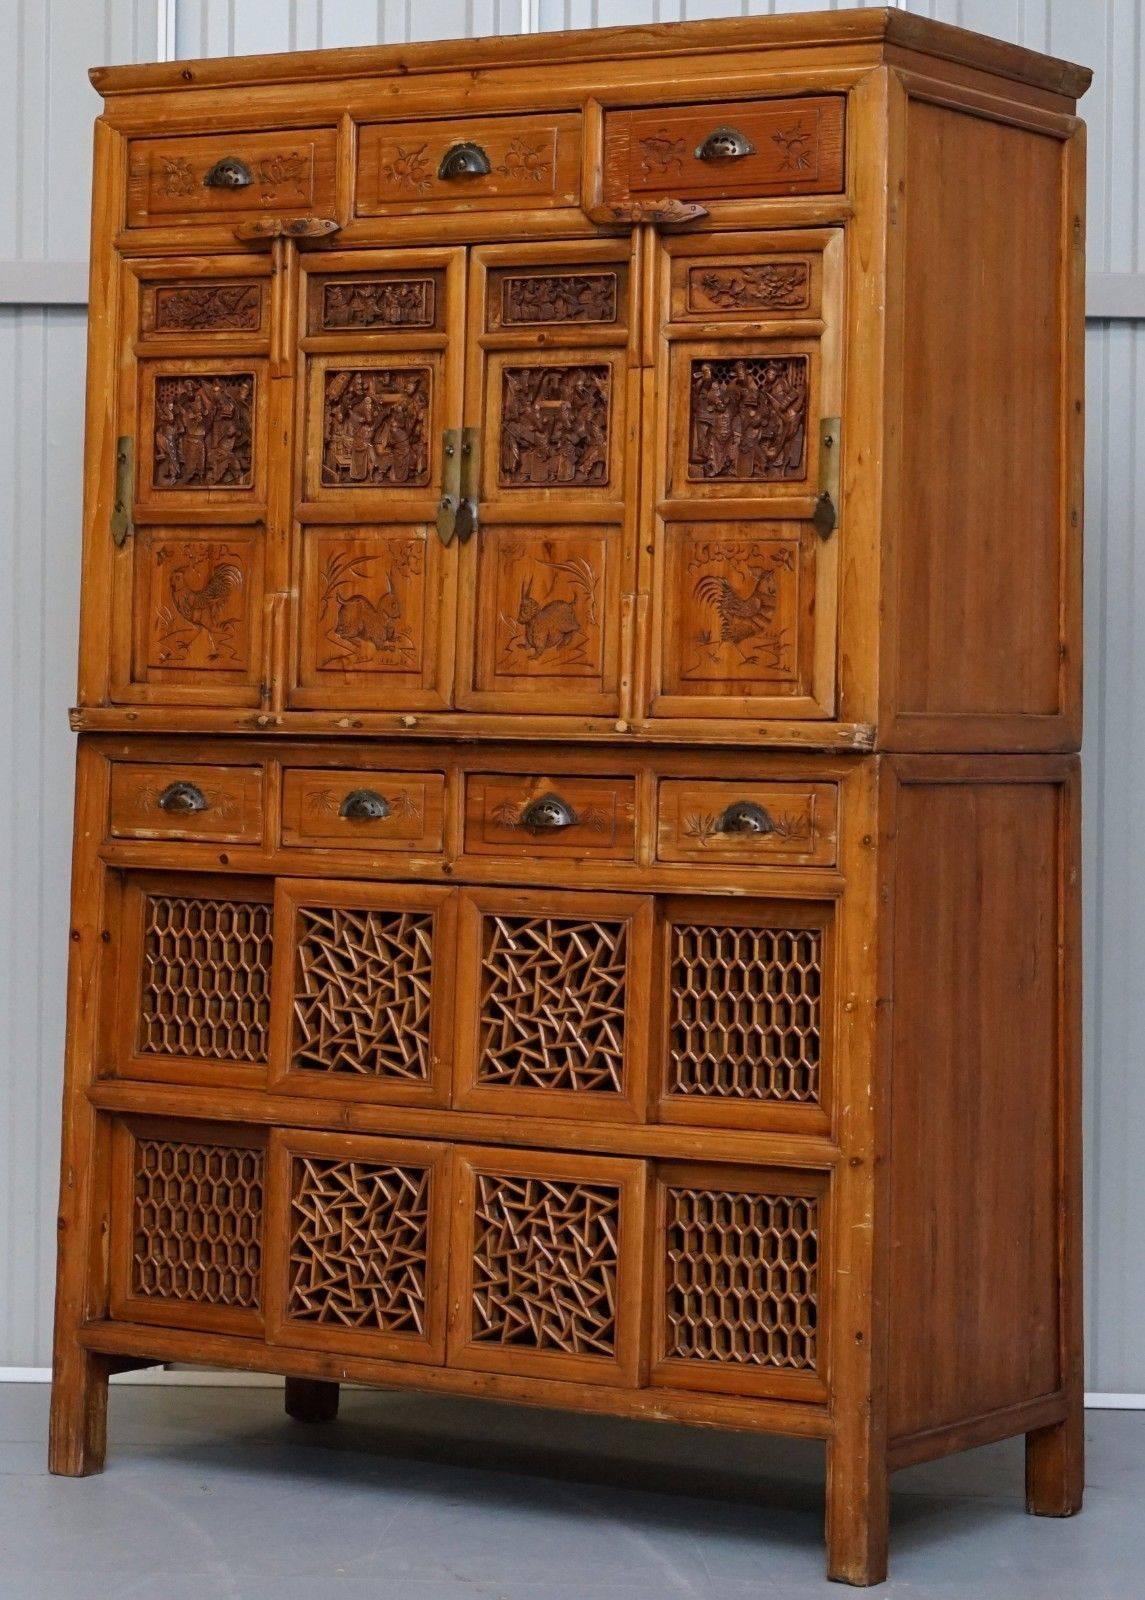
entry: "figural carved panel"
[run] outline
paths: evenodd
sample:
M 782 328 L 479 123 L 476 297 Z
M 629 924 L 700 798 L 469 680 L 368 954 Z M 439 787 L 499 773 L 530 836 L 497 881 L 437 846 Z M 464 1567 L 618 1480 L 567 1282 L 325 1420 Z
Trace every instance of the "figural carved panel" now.
M 350 1158 L 341 1159 L 298 1153 L 291 1160 L 289 1279 L 285 1310 L 289 1321 L 424 1338 L 427 1330 L 427 1285 L 431 1173 L 428 1167 Z
M 501 378 L 499 484 L 507 488 L 601 487 L 609 481 L 609 437 L 612 369 L 606 364 L 566 365 L 529 364 L 503 367 Z
M 249 488 L 252 484 L 255 383 L 255 373 L 195 373 L 156 375 L 154 382 L 154 423 L 151 482 L 154 490 L 196 490 Z
M 475 1173 L 472 1251 L 472 1296 L 468 1310 L 470 1338 L 474 1344 L 505 1346 L 583 1356 L 615 1357 L 617 1346 L 617 1291 L 621 1197 L 618 1185 L 486 1171 Z
M 313 286 L 311 323 L 313 332 L 370 331 L 432 329 L 440 326 L 441 272 L 432 271 L 418 274 L 384 273 L 318 280 Z
M 256 333 L 262 328 L 263 288 L 262 282 L 246 280 L 235 282 L 208 281 L 150 286 L 144 292 L 143 333 L 159 334 L 234 332 Z
M 429 483 L 429 447 L 432 375 L 429 366 L 330 368 L 324 373 L 322 387 L 321 483 L 325 486 L 360 487 L 419 487 Z
M 493 326 L 513 327 L 563 324 L 611 324 L 616 322 L 618 313 L 618 269 L 596 271 L 566 272 L 506 272 L 493 278 L 491 289 L 490 321 Z
M 432 1071 L 430 1024 L 433 968 L 433 915 L 429 912 L 303 905 L 297 910 L 291 1068 L 316 1073 L 349 1074 L 427 1083 Z
M 687 471 L 688 479 L 747 482 L 805 479 L 806 471 L 809 383 L 809 357 L 802 355 L 776 357 L 693 358 L 690 363 Z

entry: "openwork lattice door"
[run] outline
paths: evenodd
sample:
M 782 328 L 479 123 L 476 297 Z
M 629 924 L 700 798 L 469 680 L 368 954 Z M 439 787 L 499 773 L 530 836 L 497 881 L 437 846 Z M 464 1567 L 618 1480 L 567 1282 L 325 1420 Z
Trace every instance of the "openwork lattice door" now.
M 733 1126 L 772 1126 L 811 1132 L 826 1129 L 829 1114 L 831 1022 L 833 999 L 833 927 L 831 906 L 773 900 L 747 902 L 697 897 L 667 902 L 658 935 L 663 1003 L 658 1021 L 661 1056 L 660 1114 L 663 1120 Z
M 268 1241 L 267 1294 L 268 1337 L 280 1343 L 436 1363 L 444 1359 L 449 1175 L 445 1147 L 428 1142 L 286 1132 L 273 1135 L 270 1180 L 272 1228 Z
M 456 1090 L 455 1104 L 494 1111 L 551 1114 L 629 1119 L 640 1115 L 645 1086 L 651 904 L 636 896 L 529 891 L 474 890 L 463 893 L 460 906 Z
M 121 886 L 122 951 L 118 969 L 116 1068 L 122 1075 L 191 1082 L 249 1084 L 262 1078 L 269 1049 L 273 915 L 268 882 L 196 875 L 139 874 Z
M 819 1398 L 825 1391 L 824 1238 L 827 1210 L 827 1175 L 682 1165 L 658 1169 L 656 1206 L 653 1379 L 670 1385 Z
M 293 1092 L 348 1098 L 443 1103 L 448 1093 L 454 929 L 453 892 L 431 887 L 281 880 L 277 888 L 276 917 L 280 932 L 276 959 L 272 1078 Z
M 115 1123 L 112 1142 L 111 1314 L 122 1319 L 251 1334 L 262 1324 L 265 1166 L 265 1135 L 262 1130 L 139 1118 Z
M 641 1162 L 487 1149 L 463 1149 L 454 1156 L 455 1206 L 451 1253 L 452 1312 L 449 1359 L 454 1365 L 615 1383 L 635 1381 L 638 1357 L 645 1171 Z

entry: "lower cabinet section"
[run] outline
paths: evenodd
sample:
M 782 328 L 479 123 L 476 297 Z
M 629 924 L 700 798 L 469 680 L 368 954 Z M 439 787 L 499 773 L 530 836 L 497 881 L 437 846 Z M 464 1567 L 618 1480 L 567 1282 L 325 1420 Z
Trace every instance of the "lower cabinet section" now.
M 112 1318 L 265 1339 L 268 1345 L 632 1388 L 648 1384 L 817 1401 L 826 1396 L 825 1300 L 829 1252 L 827 1173 L 636 1159 L 286 1129 L 274 1130 L 143 1117 L 109 1118 Z

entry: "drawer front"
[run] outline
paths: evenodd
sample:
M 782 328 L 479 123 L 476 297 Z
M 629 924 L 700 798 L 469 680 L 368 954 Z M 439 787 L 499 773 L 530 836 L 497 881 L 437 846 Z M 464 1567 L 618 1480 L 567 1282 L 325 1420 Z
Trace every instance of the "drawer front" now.
M 572 113 L 525 117 L 454 119 L 433 122 L 366 125 L 360 131 L 356 211 L 358 215 L 384 214 L 396 209 L 416 211 L 426 206 L 482 209 L 566 206 L 578 203 L 580 186 L 580 118 Z
M 445 780 L 442 773 L 397 772 L 287 768 L 283 776 L 282 841 L 283 845 L 404 851 L 440 851 L 443 847 Z
M 836 862 L 838 792 L 835 783 L 672 780 L 659 783 L 657 813 L 657 859 L 666 862 L 731 862 L 747 865 L 832 866 Z
M 181 839 L 225 843 L 258 844 L 263 836 L 263 772 L 260 766 L 229 766 L 165 765 L 120 762 L 111 766 L 109 831 L 113 838 L 138 839 Z
M 291 213 L 331 214 L 334 207 L 336 131 L 330 128 L 133 140 L 129 147 L 127 217 L 128 227 L 146 227 L 171 223 L 209 223 L 224 219 Z
M 844 189 L 844 98 L 825 96 L 608 112 L 605 122 L 604 197 L 610 201 L 629 195 L 673 195 L 725 197 L 836 193 Z
M 633 860 L 635 851 L 635 781 L 632 777 L 604 778 L 568 776 L 473 774 L 466 780 L 465 851 L 472 855 L 572 856 L 591 859 Z

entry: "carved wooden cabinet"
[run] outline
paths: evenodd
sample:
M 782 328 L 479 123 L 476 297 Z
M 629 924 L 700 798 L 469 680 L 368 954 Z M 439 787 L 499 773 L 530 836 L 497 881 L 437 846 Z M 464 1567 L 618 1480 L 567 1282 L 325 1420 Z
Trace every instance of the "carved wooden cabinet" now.
M 341 1379 L 812 1437 L 827 1444 L 829 1570 L 857 1584 L 883 1575 L 891 1470 L 1009 1433 L 1027 1435 L 1029 1509 L 1066 1515 L 1080 1504 L 1077 889 L 1083 130 L 1073 113 L 1086 71 L 892 10 L 103 70 L 96 146 L 78 776 L 52 1466 L 75 1475 L 101 1466 L 108 1375 L 167 1359 L 284 1373 L 292 1415 L 332 1416 Z

